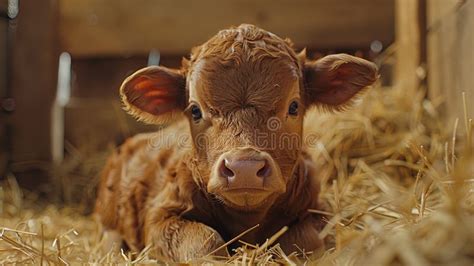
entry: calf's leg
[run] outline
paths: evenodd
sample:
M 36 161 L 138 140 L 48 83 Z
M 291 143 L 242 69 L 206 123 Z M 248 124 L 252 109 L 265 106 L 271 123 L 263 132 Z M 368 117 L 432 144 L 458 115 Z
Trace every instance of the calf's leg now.
M 291 253 L 291 252 L 304 250 L 306 252 L 318 250 L 324 247 L 324 243 L 322 239 L 319 238 L 319 232 L 321 229 L 321 222 L 311 216 L 309 216 L 304 219 L 291 226 L 287 232 L 280 237 L 279 241 L 280 245 L 287 255 Z
M 172 217 L 154 224 L 150 224 L 146 231 L 146 245 L 152 244 L 156 253 L 157 257 L 167 261 L 184 262 L 203 257 L 211 253 L 225 243 L 219 233 L 210 227 L 201 223 L 190 221 L 176 217 Z M 227 250 L 224 247 L 211 255 L 227 255 Z
M 102 251 L 105 253 L 112 251 L 119 251 L 121 247 L 122 243 L 122 238 L 119 232 L 115 230 L 107 230 L 107 229 L 102 232 L 102 243 L 101 248 L 102 246 Z

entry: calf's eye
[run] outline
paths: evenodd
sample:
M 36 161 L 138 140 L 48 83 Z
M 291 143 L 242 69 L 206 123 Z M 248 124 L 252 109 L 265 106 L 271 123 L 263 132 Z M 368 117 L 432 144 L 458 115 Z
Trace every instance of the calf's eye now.
M 201 119 L 202 117 L 202 113 L 199 107 L 195 105 L 194 104 L 191 108 L 191 114 L 194 121 L 197 121 Z
M 294 101 L 289 105 L 288 114 L 294 116 L 298 115 L 298 102 Z

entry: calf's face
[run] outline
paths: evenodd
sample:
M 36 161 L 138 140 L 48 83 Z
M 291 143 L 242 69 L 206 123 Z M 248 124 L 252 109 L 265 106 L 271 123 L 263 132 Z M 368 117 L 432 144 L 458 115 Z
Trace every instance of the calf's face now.
M 377 79 L 377 67 L 366 60 L 343 54 L 331 55 L 316 61 L 306 61 L 304 52 L 295 55 L 290 43 L 270 33 L 251 25 L 242 25 L 220 32 L 202 45 L 194 49 L 189 60 L 184 60 L 182 69 L 177 70 L 156 66 L 141 69 L 126 79 L 121 87 L 121 95 L 127 110 L 140 119 L 152 123 L 163 123 L 170 122 L 184 114 L 189 121 L 193 146 L 192 165 L 195 181 L 204 189 L 231 208 L 242 210 L 254 210 L 270 206 L 277 197 L 286 191 L 287 185 L 297 172 L 299 156 L 303 146 L 302 129 L 304 115 L 307 109 L 313 106 L 320 106 L 331 109 L 341 109 L 349 104 L 354 96 Z

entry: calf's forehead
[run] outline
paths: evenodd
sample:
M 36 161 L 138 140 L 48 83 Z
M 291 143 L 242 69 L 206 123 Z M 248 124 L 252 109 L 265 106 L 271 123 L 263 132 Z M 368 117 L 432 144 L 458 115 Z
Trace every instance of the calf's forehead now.
M 188 80 L 189 100 L 198 102 L 210 108 L 217 109 L 217 111 L 225 112 L 248 107 L 253 107 L 262 111 L 270 112 L 282 103 L 287 101 L 291 98 L 300 98 L 300 92 L 299 86 L 300 82 L 300 72 L 291 61 L 284 58 L 264 58 L 259 61 L 235 62 L 223 62 L 216 58 L 210 58 L 197 61 L 193 67 L 193 71 L 189 73 Z
M 285 40 L 267 31 L 252 25 L 243 24 L 239 26 L 221 31 L 200 46 L 193 49 L 190 60 L 186 61 L 185 68 L 187 73 L 189 100 L 201 102 L 205 101 L 212 106 L 218 106 L 226 109 L 252 107 L 259 109 L 268 109 L 280 101 L 285 101 L 289 94 L 299 93 L 299 86 L 295 86 L 301 79 L 302 74 L 300 61 L 296 55 L 289 40 Z

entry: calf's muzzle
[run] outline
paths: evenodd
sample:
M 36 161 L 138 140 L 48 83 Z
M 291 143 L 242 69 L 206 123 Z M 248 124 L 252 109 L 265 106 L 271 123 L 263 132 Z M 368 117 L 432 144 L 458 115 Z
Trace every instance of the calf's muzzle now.
M 224 191 L 231 191 L 246 190 L 250 191 L 255 190 L 268 190 L 272 187 L 272 183 L 279 177 L 279 169 L 272 157 L 268 153 L 251 148 L 239 148 L 223 153 L 218 159 L 216 168 L 218 177 L 223 184 Z

